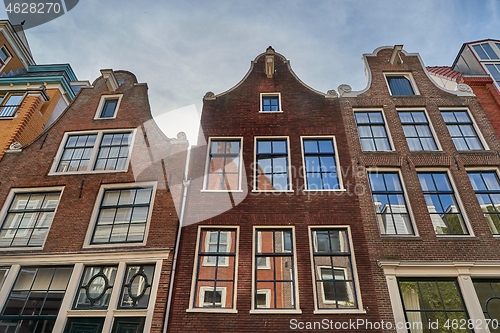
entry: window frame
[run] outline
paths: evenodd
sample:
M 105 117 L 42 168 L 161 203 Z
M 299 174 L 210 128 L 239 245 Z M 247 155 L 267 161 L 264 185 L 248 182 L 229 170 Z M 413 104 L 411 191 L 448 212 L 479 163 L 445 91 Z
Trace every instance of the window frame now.
M 304 192 L 310 191 L 314 192 L 321 191 L 347 191 L 344 187 L 342 173 L 336 140 L 335 136 L 300 136 L 301 149 L 302 155 L 302 160 L 304 183 Z M 312 139 L 323 140 L 327 139 L 332 140 L 334 152 L 332 154 L 335 160 L 336 173 L 339 187 L 338 189 L 309 189 L 308 187 L 307 178 L 306 159 L 306 154 L 304 150 L 304 141 L 310 140 Z M 321 152 L 316 155 L 321 156 Z
M 242 184 L 243 180 L 243 172 L 244 168 L 243 157 L 243 137 L 209 137 L 207 148 L 205 166 L 204 172 L 203 187 L 201 192 L 217 192 L 221 193 L 234 192 L 243 192 Z M 210 155 L 212 141 L 237 141 L 240 141 L 239 161 L 238 178 L 238 189 L 222 190 L 213 190 L 207 189 L 208 182 L 209 178 L 209 172 L 208 172 L 210 164 L 211 154 Z
M 123 95 L 124 94 L 114 94 L 110 95 L 102 95 L 98 104 L 94 118 L 94 120 L 99 120 L 116 119 L 117 115 Z M 103 109 L 107 100 L 117 100 L 117 104 L 115 108 L 113 117 L 101 117 L 101 113 L 104 111 Z
M 283 113 L 282 105 L 281 94 L 280 92 L 273 92 L 269 93 L 260 93 L 260 100 L 259 109 L 259 113 L 272 113 L 270 114 L 277 113 Z M 278 99 L 278 106 L 279 110 L 277 111 L 264 111 L 263 104 L 263 98 L 266 97 L 277 97 Z
M 356 126 L 356 133 L 358 137 L 361 152 L 366 153 L 381 153 L 394 152 L 396 151 L 395 147 L 389 127 L 385 116 L 385 112 L 383 109 L 377 108 L 364 109 L 358 108 L 354 108 L 353 111 L 354 122 Z M 384 128 L 387 134 L 387 138 L 390 148 L 389 150 L 364 150 L 358 128 L 359 126 L 356 119 L 356 112 L 363 113 L 373 113 L 377 112 L 381 113 L 384 124 Z M 370 122 L 370 124 L 361 124 L 361 126 L 372 126 Z M 372 141 L 375 138 L 372 136 Z
M 349 225 L 308 225 L 309 248 L 310 248 L 311 275 L 313 287 L 314 309 L 314 314 L 337 314 L 341 313 L 346 314 L 363 314 L 367 312 L 363 307 L 360 285 L 355 256 L 351 229 Z M 351 266 L 351 271 L 355 296 L 357 307 L 348 309 L 344 308 L 330 309 L 320 308 L 318 302 L 318 296 L 321 294 L 322 299 L 325 304 L 333 304 L 338 301 L 331 301 L 326 300 L 322 283 L 322 290 L 318 290 L 316 278 L 317 273 L 321 274 L 321 268 L 331 268 L 331 266 L 321 265 L 316 266 L 314 261 L 316 244 L 317 239 L 313 237 L 313 232 L 316 230 L 334 230 L 345 231 L 349 248 L 348 254 L 338 255 L 342 257 L 349 257 Z M 341 250 L 345 250 L 343 241 L 339 243 Z M 326 253 L 321 257 L 332 257 L 331 253 Z M 340 267 L 338 268 L 346 271 L 347 269 Z M 339 234 L 339 238 L 342 238 L 342 234 Z M 338 303 L 345 302 L 339 300 Z
M 252 192 L 257 192 L 268 193 L 273 192 L 294 193 L 292 175 L 290 149 L 290 141 L 289 136 L 254 136 L 254 162 L 252 166 L 253 181 L 252 179 L 253 187 Z M 257 149 L 259 140 L 264 141 L 286 141 L 287 157 L 287 173 L 288 177 L 289 189 L 285 190 L 261 190 L 257 188 L 258 184 L 258 170 Z
M 196 239 L 194 260 L 193 265 L 193 269 L 191 277 L 191 284 L 188 308 L 187 307 L 186 312 L 198 312 L 221 313 L 237 313 L 238 273 L 239 245 L 240 227 L 235 225 L 236 226 L 204 225 L 199 225 Z M 228 255 L 228 257 L 234 257 L 233 282 L 232 308 L 216 307 L 195 307 L 194 304 L 197 299 L 201 302 L 205 298 L 197 291 L 199 275 L 198 267 L 205 266 L 204 263 L 200 263 L 200 242 L 204 231 L 212 231 L 222 232 L 226 230 L 228 233 L 235 232 L 234 254 Z M 209 286 L 199 286 L 200 290 L 208 290 L 210 287 L 212 291 L 214 289 Z M 226 303 L 226 298 L 223 298 L 221 303 L 224 307 Z M 226 290 L 223 290 L 224 296 L 228 289 L 224 287 Z M 228 265 L 221 267 L 230 267 L 229 263 Z M 208 266 L 212 268 L 217 266 Z
M 399 116 L 399 112 L 424 112 L 427 121 L 427 125 L 431 133 L 433 139 L 436 146 L 436 150 L 411 150 L 411 149 L 408 143 L 408 139 L 404 133 L 406 139 L 408 148 L 410 152 L 414 153 L 418 153 L 435 152 L 442 151 L 442 147 L 439 141 L 438 136 L 432 124 L 430 119 L 429 114 L 426 108 L 396 108 L 396 109 L 400 123 L 404 130 L 405 123 L 404 125 Z M 410 125 L 409 123 L 406 125 Z M 421 123 L 416 123 L 419 124 Z
M 448 131 L 447 133 L 451 140 L 455 149 L 459 152 L 471 152 L 476 153 L 490 150 L 490 149 L 485 139 L 469 109 L 462 107 L 440 107 L 439 109 L 441 117 Z M 459 150 L 456 146 L 452 136 L 448 128 L 448 125 L 443 117 L 442 112 L 452 112 L 450 111 L 466 112 L 471 121 L 474 130 L 480 143 L 483 147 L 483 149 L 473 150 Z
M 10 207 L 13 201 L 17 194 L 44 193 L 56 192 L 60 192 L 59 199 L 58 203 L 53 212 L 53 217 L 50 225 L 47 229 L 47 234 L 41 246 L 33 246 L 11 247 L 0 247 L 0 252 L 5 251 L 13 251 L 30 249 L 31 250 L 38 250 L 43 249 L 49 233 L 52 226 L 53 221 L 55 217 L 60 203 L 63 196 L 65 186 L 56 186 L 54 187 L 45 187 L 23 188 L 12 188 L 9 192 L 0 211 L 0 231 L 2 230 L 6 219 L 9 212 Z
M 145 246 L 147 243 L 154 205 L 158 182 L 154 181 L 149 182 L 126 183 L 106 184 L 102 184 L 97 195 L 85 238 L 83 248 L 100 248 L 123 247 L 130 247 Z M 147 219 L 144 234 L 143 242 L 132 242 L 110 243 L 103 243 L 93 244 L 92 241 L 97 224 L 97 219 L 99 215 L 102 201 L 105 193 L 108 190 L 117 190 L 132 189 L 135 188 L 151 188 L 152 190 Z
M 419 232 L 416 224 L 414 215 L 412 210 L 412 206 L 410 202 L 406 185 L 400 168 L 382 167 L 372 167 L 366 169 L 368 185 L 368 188 L 370 188 L 370 193 L 372 196 L 371 200 L 374 208 L 373 196 L 373 192 L 371 188 L 368 173 L 397 173 L 399 178 L 402 189 L 408 215 L 410 219 L 410 223 L 413 230 L 413 234 L 384 234 L 380 233 L 380 227 L 378 226 L 378 222 L 377 215 L 374 210 L 375 215 L 375 219 L 378 227 L 380 236 L 385 238 L 386 237 L 420 237 Z M 387 193 L 392 193 L 390 192 L 384 192 Z
M 20 103 L 15 105 L 10 105 L 10 107 L 13 107 L 11 113 L 10 111 L 10 115 L 4 116 L 0 116 L 0 119 L 13 119 L 17 117 L 17 113 L 24 100 L 28 94 L 24 91 L 7 90 L 5 91 L 0 91 L 1 95 L 3 94 L 3 97 L 1 97 L 0 106 L 0 115 L 3 111 L 3 107 L 10 104 L 6 104 L 6 103 L 11 97 L 12 96 L 22 96 Z
M 413 77 L 411 72 L 384 72 L 384 77 L 390 96 L 395 97 L 400 97 L 419 96 L 420 92 Z M 412 95 L 394 95 L 391 90 L 389 83 L 388 77 L 403 77 L 407 79 L 409 81 L 410 85 L 413 90 L 414 94 Z
M 296 236 L 295 238 L 295 226 L 291 225 L 292 226 L 253 226 L 252 247 L 252 277 L 251 300 L 250 314 L 301 314 L 302 312 L 300 307 L 298 274 L 297 263 Z M 256 235 L 258 238 L 258 231 L 285 231 L 289 230 L 291 234 L 292 246 L 293 251 L 285 250 L 283 245 L 283 251 L 279 254 L 290 253 L 287 257 L 291 257 L 293 266 L 292 270 L 293 280 L 292 279 L 294 285 L 292 290 L 294 298 L 292 301 L 294 302 L 294 308 L 287 309 L 277 308 L 258 308 L 256 302 L 256 296 L 258 292 L 264 290 L 263 288 L 257 288 L 257 274 L 258 270 L 256 256 L 257 252 L 256 247 Z M 266 297 L 271 305 L 270 298 L 272 294 L 270 290 L 270 297 Z
M 0 48 L 4 54 L 8 57 L 4 60 L 0 58 L 0 69 L 2 69 L 9 63 L 12 58 L 12 54 L 8 49 L 6 45 L 7 44 L 5 44 L 0 47 Z
M 499 49 L 498 42 L 490 41 L 491 40 L 488 40 L 479 42 L 471 44 L 470 43 L 470 48 L 473 52 L 474 54 L 480 62 L 500 62 L 500 54 Z M 497 58 L 496 59 L 492 59 L 488 53 L 484 48 L 483 46 L 484 44 L 488 44 Z M 480 47 L 484 53 L 488 56 L 488 59 L 484 59 L 480 56 L 479 52 L 476 51 L 476 46 Z
M 52 166 L 48 174 L 50 176 L 57 176 L 81 174 L 111 173 L 128 172 L 136 137 L 137 129 L 124 128 L 122 129 L 96 130 L 85 131 L 65 132 L 57 150 Z M 107 134 L 118 134 L 120 133 L 130 133 L 131 137 L 129 148 L 129 154 L 123 170 L 94 170 L 97 160 L 102 141 L 103 136 Z M 82 136 L 84 135 L 96 135 L 96 140 L 94 144 L 87 169 L 88 170 L 59 172 L 57 170 L 59 166 L 68 138 L 72 136 Z
M 462 201 L 456 186 L 454 178 L 453 178 L 450 170 L 446 168 L 420 167 L 415 169 L 418 181 L 418 173 L 446 173 L 448 180 L 453 191 L 453 195 L 456 201 L 459 210 L 462 217 L 465 230 L 469 234 L 439 234 L 435 233 L 435 237 L 442 238 L 471 238 L 475 237 L 474 231 L 470 223 L 469 219 Z M 427 213 L 434 231 L 435 232 L 434 225 L 433 225 L 431 216 L 426 204 Z M 418 185 L 420 186 L 419 188 L 422 194 L 425 203 L 424 192 L 419 181 Z

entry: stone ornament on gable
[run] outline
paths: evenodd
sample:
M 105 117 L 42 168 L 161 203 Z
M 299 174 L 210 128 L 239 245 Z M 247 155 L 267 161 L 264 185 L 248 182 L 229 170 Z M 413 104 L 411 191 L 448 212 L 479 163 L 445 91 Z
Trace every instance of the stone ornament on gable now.
M 216 98 L 215 94 L 214 93 L 209 91 L 210 92 L 207 92 L 203 98 L 205 100 L 215 100 Z
M 341 84 L 338 88 L 338 90 L 340 94 L 340 96 L 342 96 L 346 93 L 350 93 L 352 90 L 351 86 L 346 84 Z
M 327 98 L 338 98 L 339 96 L 337 92 L 338 91 L 336 91 L 332 89 L 333 90 L 328 90 L 325 96 Z
M 21 150 L 22 148 L 22 144 L 18 142 L 14 142 L 9 146 L 9 150 Z
M 462 92 L 466 92 L 471 93 L 473 92 L 471 87 L 469 85 L 465 84 L 458 84 L 457 86 L 457 90 Z

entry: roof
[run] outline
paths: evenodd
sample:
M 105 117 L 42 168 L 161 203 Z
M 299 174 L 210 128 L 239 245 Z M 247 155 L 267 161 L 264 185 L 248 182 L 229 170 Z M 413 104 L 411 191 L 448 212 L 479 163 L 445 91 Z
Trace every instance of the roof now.
M 463 44 L 458 53 L 452 65 L 453 68 L 456 64 L 465 47 L 470 45 L 473 44 L 490 41 L 495 42 L 500 42 L 500 40 L 496 39 L 491 39 L 485 39 L 468 42 Z
M 464 73 L 460 72 L 454 70 L 449 66 L 427 66 L 426 68 L 429 73 L 438 77 L 451 80 L 457 82 L 463 74 Z

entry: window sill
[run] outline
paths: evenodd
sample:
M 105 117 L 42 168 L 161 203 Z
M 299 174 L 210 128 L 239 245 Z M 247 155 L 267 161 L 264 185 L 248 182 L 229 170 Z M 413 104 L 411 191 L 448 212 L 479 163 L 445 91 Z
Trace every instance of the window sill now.
M 115 317 L 134 316 L 138 316 L 136 317 L 143 316 L 147 316 L 147 309 L 142 309 L 126 308 L 122 308 L 120 309 L 115 309 L 113 310 L 113 314 Z
M 188 313 L 216 313 L 235 314 L 239 312 L 235 309 L 229 309 L 211 308 L 190 308 L 185 310 Z
M 372 153 L 375 154 L 388 153 L 393 154 L 397 154 L 398 152 L 394 150 L 372 151 L 368 151 L 360 150 L 364 153 L 368 154 Z
M 282 109 L 281 111 L 264 111 L 260 110 L 259 113 L 265 113 L 270 114 L 283 113 Z
M 263 309 L 259 310 L 255 309 L 248 312 L 251 314 L 267 314 L 265 315 L 274 314 L 302 314 L 302 311 L 299 309 L 289 309 L 291 310 L 283 309 L 274 309 L 276 310 L 268 309 Z
M 342 189 L 304 189 L 303 192 L 344 192 L 348 191 L 344 188 L 340 188 Z
M 294 193 L 294 190 L 253 190 L 250 192 L 255 193 Z
M 11 120 L 17 118 L 17 116 L 15 115 L 13 116 L 7 116 L 9 117 L 4 116 L 0 116 L 0 120 Z
M 334 310 L 326 309 L 318 309 L 313 311 L 313 314 L 322 314 L 320 315 L 327 314 L 352 314 L 365 314 L 367 313 L 366 310 L 356 309 L 338 309 Z
M 7 251 L 14 251 L 29 250 L 27 251 L 36 250 L 43 250 L 43 246 L 32 247 L 26 246 L 24 247 L 5 247 L 0 248 L 0 252 Z
M 145 240 L 141 242 L 119 243 L 112 243 L 92 244 L 85 244 L 81 247 L 84 249 L 106 248 L 113 248 L 130 247 L 134 247 L 145 246 L 146 244 L 146 240 Z
M 242 193 L 245 191 L 241 190 L 200 190 L 201 193 Z
M 46 175 L 51 176 L 62 176 L 69 175 L 88 174 L 93 174 L 112 173 L 123 173 L 128 172 L 128 166 L 126 170 L 102 170 L 86 171 L 82 171 L 62 172 L 50 172 Z
M 404 241 L 411 240 L 416 240 L 414 241 L 422 240 L 422 237 L 419 235 L 400 235 L 380 234 L 381 238 L 385 240 L 396 240 L 394 241 L 402 240 L 406 240 Z
M 105 317 L 107 314 L 108 310 L 97 309 L 95 310 L 90 309 L 84 310 L 73 309 L 67 311 L 67 316 L 70 317 L 90 317 L 88 316 L 97 317 Z
M 116 119 L 116 116 L 112 117 L 102 118 L 95 118 L 92 120 L 111 120 Z
M 436 235 L 437 240 L 438 239 L 445 240 L 452 240 L 450 239 L 457 240 L 478 240 L 479 238 L 473 235 L 444 235 L 438 234 L 440 235 Z

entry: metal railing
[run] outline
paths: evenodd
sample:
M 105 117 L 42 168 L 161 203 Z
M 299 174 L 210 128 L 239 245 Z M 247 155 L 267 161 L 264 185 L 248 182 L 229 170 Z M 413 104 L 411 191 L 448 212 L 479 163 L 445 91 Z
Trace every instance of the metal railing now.
M 0 117 L 13 117 L 20 106 L 21 105 L 1 105 L 0 108 Z

